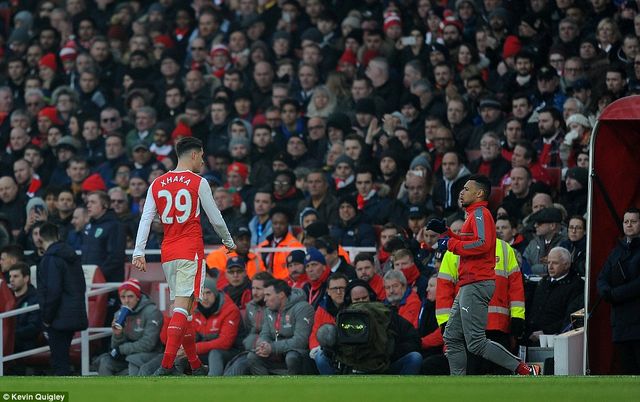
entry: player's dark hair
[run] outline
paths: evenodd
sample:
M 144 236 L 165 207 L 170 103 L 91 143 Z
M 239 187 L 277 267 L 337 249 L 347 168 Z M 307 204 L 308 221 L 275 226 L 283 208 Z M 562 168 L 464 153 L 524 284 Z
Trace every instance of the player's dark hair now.
M 468 180 L 476 182 L 479 188 L 483 191 L 484 195 L 483 199 L 488 200 L 491 193 L 491 182 L 486 176 L 478 174 L 473 174 L 475 175 L 470 176 Z
M 40 236 L 44 242 L 45 241 L 50 242 L 59 240 L 59 230 L 58 226 L 49 222 L 45 222 L 40 228 Z
M 256 273 L 253 277 L 252 280 L 260 280 L 265 282 L 266 283 L 274 279 L 272 275 L 268 272 L 264 271 Z
M 9 244 L 0 249 L 0 253 L 5 253 L 12 257 L 17 259 L 18 260 L 23 260 L 24 258 L 24 253 L 23 249 L 20 245 L 14 244 Z
M 203 145 L 200 139 L 193 137 L 183 137 L 177 142 L 175 147 L 176 149 L 176 153 L 179 158 L 185 154 L 194 150 L 198 151 L 203 149 Z
M 353 265 L 355 266 L 358 262 L 363 261 L 368 261 L 375 265 L 374 254 L 375 253 L 365 252 L 362 252 L 358 253 L 353 261 Z
M 340 272 L 335 272 L 330 275 L 327 281 L 327 285 L 328 284 L 332 281 L 343 280 L 348 284 L 349 283 L 349 279 L 348 278 L 344 273 Z
M 9 269 L 9 271 L 19 270 L 20 271 L 22 276 L 30 276 L 31 273 L 29 265 L 24 262 L 16 262 L 16 263 L 12 265 Z
M 333 237 L 329 236 L 323 236 L 315 240 L 315 247 L 318 249 L 324 249 L 326 250 L 328 254 L 330 254 L 338 250 L 338 245 L 336 241 Z
M 269 214 L 270 218 L 274 218 L 272 217 L 277 214 L 281 214 L 285 216 L 286 217 L 288 222 L 292 222 L 292 217 L 289 209 L 284 207 L 276 206 L 271 209 Z M 272 199 L 273 201 L 273 196 Z
M 284 292 L 288 298 L 291 294 L 291 287 L 284 280 L 278 279 L 273 279 L 265 283 L 265 288 L 273 286 L 274 289 L 276 293 L 279 293 Z

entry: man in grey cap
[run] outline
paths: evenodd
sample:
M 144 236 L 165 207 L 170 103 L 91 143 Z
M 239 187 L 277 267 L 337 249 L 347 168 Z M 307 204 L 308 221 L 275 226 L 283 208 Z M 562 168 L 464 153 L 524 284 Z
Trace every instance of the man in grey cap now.
M 540 210 L 535 214 L 530 217 L 534 222 L 536 234 L 525 250 L 523 257 L 530 267 L 530 272 L 523 272 L 526 274 L 531 274 L 541 276 L 547 276 L 547 269 L 548 255 L 551 249 L 559 245 L 563 241 L 567 238 L 560 233 L 563 219 L 561 210 L 554 207 L 549 207 Z
M 504 125 L 502 107 L 501 103 L 494 97 L 489 96 L 484 98 L 480 101 L 478 109 L 482 122 L 481 124 L 474 129 L 467 144 L 467 150 L 479 150 L 481 147 L 480 143 L 483 135 L 487 132 L 490 131 L 498 133 L 502 133 L 504 129 Z

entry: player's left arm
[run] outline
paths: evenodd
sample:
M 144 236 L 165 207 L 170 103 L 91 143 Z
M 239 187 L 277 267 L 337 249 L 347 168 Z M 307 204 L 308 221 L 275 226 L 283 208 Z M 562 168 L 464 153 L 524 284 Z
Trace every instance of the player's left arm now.
M 457 255 L 464 256 L 479 255 L 491 251 L 492 246 L 495 242 L 495 228 L 488 210 L 481 208 L 476 208 L 473 212 L 473 236 L 466 240 L 450 239 L 448 243 L 448 250 Z M 490 238 L 492 233 L 494 238 Z
M 216 204 L 212 194 L 211 189 L 205 179 L 201 179 L 198 193 L 201 201 L 201 205 L 214 229 L 222 241 L 225 247 L 229 250 L 235 249 L 235 244 L 231 236 L 227 226 Z

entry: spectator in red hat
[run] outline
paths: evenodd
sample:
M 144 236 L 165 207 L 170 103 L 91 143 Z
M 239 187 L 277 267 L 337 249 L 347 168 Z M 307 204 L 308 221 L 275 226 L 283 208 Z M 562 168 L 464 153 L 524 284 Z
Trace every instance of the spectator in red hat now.
M 88 192 L 86 193 L 97 191 L 106 191 L 107 189 L 105 182 L 99 174 L 95 173 L 87 177 L 82 183 L 81 187 L 83 192 Z
M 442 28 L 444 44 L 448 49 L 451 52 L 458 47 L 462 40 L 463 25 L 460 21 L 454 18 L 444 20 L 444 27 Z
M 109 353 L 100 356 L 98 374 L 103 376 L 120 375 L 138 375 L 137 371 L 143 364 L 156 357 L 161 350 L 160 335 L 163 322 L 163 315 L 147 295 L 142 293 L 140 282 L 136 279 L 129 279 L 118 288 L 118 293 L 122 307 L 114 317 L 112 325 L 111 349 Z
M 383 30 L 385 34 L 386 38 L 394 42 L 398 41 L 402 35 L 402 22 L 400 17 L 398 14 L 392 13 L 384 18 Z
M 229 191 L 233 193 L 233 202 L 235 208 L 240 208 L 244 202 L 245 206 L 252 204 L 254 192 L 252 186 L 247 184 L 247 180 L 249 173 L 249 168 L 246 164 L 238 162 L 234 162 L 229 164 L 226 171 L 227 175 L 227 182 L 224 187 L 230 190 Z
M 53 90 L 63 83 L 57 75 L 58 67 L 56 58 L 54 53 L 48 53 L 41 57 L 38 62 L 38 74 L 42 82 L 41 88 L 47 97 L 50 96 Z
M 210 55 L 210 64 L 212 69 L 212 73 L 219 79 L 223 77 L 225 70 L 231 68 L 230 58 L 230 54 L 228 49 L 226 45 L 222 44 L 217 44 L 212 47 Z
M 64 47 L 59 51 L 59 56 L 62 63 L 65 74 L 68 75 L 74 70 L 75 66 L 75 61 L 77 57 L 77 52 L 75 48 L 71 47 Z
M 343 53 L 338 61 L 338 66 L 337 64 L 336 70 L 343 73 L 350 81 L 354 79 L 357 69 L 357 58 L 355 53 L 348 49 L 346 49 Z

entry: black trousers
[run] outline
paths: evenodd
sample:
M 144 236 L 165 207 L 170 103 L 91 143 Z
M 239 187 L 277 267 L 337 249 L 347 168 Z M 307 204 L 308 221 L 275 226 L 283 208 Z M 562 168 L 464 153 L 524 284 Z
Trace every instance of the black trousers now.
M 616 343 L 614 344 L 618 350 L 618 354 L 622 369 L 622 374 L 631 375 L 640 375 L 640 340 L 634 340 L 632 341 L 628 341 Z
M 47 329 L 48 337 L 48 341 L 51 351 L 51 364 L 55 375 L 62 376 L 67 376 L 71 374 L 70 364 L 71 365 L 69 354 L 71 341 L 74 335 L 75 331 L 62 331 L 49 328 Z

